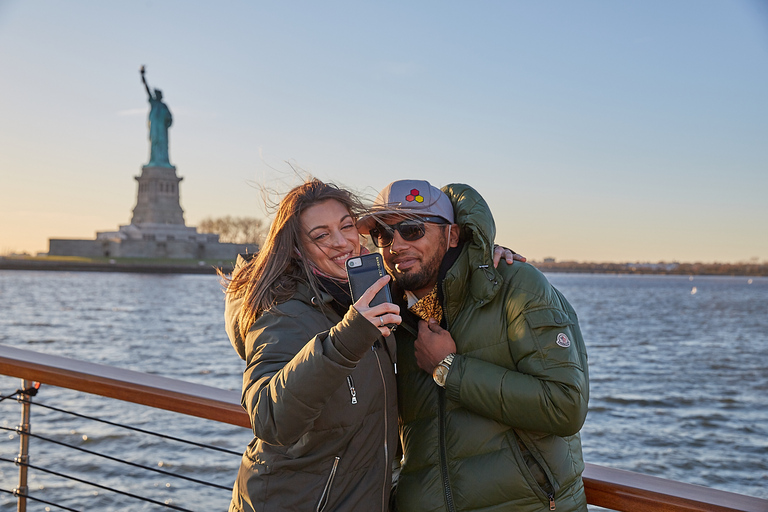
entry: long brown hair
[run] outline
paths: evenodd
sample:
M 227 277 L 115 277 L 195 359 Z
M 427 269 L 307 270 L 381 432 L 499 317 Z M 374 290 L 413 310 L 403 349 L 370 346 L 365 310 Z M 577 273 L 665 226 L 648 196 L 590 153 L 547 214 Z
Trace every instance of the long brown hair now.
M 355 220 L 366 210 L 362 201 L 352 193 L 331 183 L 325 183 L 317 179 L 310 179 L 303 184 L 290 190 L 280 202 L 264 244 L 250 262 L 236 269 L 229 280 L 226 292 L 244 299 L 238 318 L 238 330 L 243 340 L 257 318 L 265 311 L 276 305 L 289 300 L 295 293 L 298 282 L 306 282 L 317 294 L 318 282 L 312 270 L 311 262 L 302 257 L 302 237 L 306 236 L 301 227 L 300 216 L 309 207 L 328 200 L 335 200 L 344 205 Z

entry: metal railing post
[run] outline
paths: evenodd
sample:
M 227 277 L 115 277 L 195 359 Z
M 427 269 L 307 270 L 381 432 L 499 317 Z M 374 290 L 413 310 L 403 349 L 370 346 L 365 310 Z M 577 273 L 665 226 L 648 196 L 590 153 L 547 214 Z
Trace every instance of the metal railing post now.
M 29 458 L 29 440 L 30 426 L 31 394 L 20 393 L 16 399 L 22 404 L 21 419 L 21 423 L 17 429 L 20 440 L 20 447 L 16 462 L 19 467 L 19 483 L 14 492 L 18 499 L 17 504 L 17 512 L 26 512 L 26 497 L 28 494 L 28 485 L 27 478 Z M 27 390 L 33 385 L 33 381 L 22 380 L 22 390 Z

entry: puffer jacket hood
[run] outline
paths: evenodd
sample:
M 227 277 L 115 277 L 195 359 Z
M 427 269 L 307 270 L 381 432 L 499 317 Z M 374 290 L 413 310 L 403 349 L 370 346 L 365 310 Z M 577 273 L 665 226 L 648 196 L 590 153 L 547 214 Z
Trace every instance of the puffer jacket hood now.
M 225 323 L 225 330 L 233 347 L 242 360 L 246 360 L 246 351 L 245 342 L 239 334 L 239 324 L 238 317 L 242 308 L 243 300 L 242 296 L 237 296 L 233 294 L 227 293 L 225 297 L 225 311 L 224 315 Z M 319 298 L 315 296 L 310 288 L 306 284 L 300 283 L 297 288 L 294 299 L 311 305 L 320 303 L 328 305 L 333 299 L 331 295 L 320 290 Z M 238 255 L 235 266 L 235 271 L 248 263 L 242 255 Z
M 455 296 L 447 297 L 444 306 L 448 311 L 454 311 L 460 304 L 460 299 L 466 291 L 477 301 L 489 302 L 497 294 L 501 287 L 502 277 L 493 265 L 493 248 L 496 232 L 495 223 L 489 207 L 485 201 L 472 187 L 462 184 L 451 184 L 442 189 L 454 204 L 455 219 L 461 230 L 461 238 L 464 243 L 463 255 L 468 265 L 454 265 L 447 274 L 444 283 L 457 289 Z

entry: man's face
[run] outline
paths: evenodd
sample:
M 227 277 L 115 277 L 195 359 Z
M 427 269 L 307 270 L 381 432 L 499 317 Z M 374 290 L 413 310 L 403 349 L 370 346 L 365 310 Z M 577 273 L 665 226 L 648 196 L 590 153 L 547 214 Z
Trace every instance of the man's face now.
M 443 258 L 449 247 L 456 247 L 458 243 L 458 225 L 438 224 L 426 222 L 425 226 L 426 230 L 424 236 L 416 240 L 407 241 L 395 230 L 392 243 L 389 247 L 380 248 L 387 270 L 402 289 L 410 291 L 418 298 L 425 296 L 434 288 L 438 278 L 439 268 Z M 403 216 L 387 216 L 382 219 L 385 224 L 393 225 L 407 218 Z

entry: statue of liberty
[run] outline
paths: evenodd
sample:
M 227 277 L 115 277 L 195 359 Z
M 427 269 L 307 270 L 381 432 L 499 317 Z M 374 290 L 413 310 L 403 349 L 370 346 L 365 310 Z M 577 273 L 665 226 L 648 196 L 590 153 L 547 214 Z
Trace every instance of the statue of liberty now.
M 147 166 L 169 167 L 173 167 L 169 161 L 169 148 L 168 129 L 172 124 L 172 116 L 170 111 L 166 105 L 162 102 L 162 92 L 158 89 L 154 89 L 154 98 L 145 79 L 145 67 L 141 66 L 140 70 L 141 78 L 148 95 L 148 98 L 151 108 L 148 118 L 150 149 L 150 159 Z

